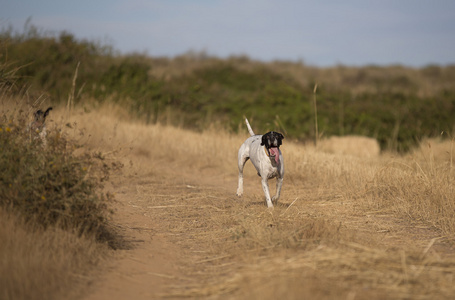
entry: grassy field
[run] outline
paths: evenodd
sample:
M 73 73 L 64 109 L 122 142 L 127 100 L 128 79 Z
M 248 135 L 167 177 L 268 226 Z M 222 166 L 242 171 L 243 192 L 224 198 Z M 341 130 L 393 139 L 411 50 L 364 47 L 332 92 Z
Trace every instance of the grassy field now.
M 235 298 L 299 298 L 303 296 L 326 299 L 354 297 L 358 299 L 407 298 L 449 299 L 455 292 L 452 278 L 455 271 L 455 258 L 452 254 L 454 226 L 452 141 L 429 140 L 408 154 L 377 153 L 377 143 L 369 155 L 347 149 L 341 154 L 285 140 L 282 150 L 285 157 L 286 175 L 282 201 L 272 212 L 266 209 L 257 175 L 251 165 L 246 167 L 245 198 L 235 197 L 237 171 L 236 166 L 236 150 L 247 136 L 246 127 L 243 134 L 235 134 L 213 127 L 201 133 L 164 125 L 149 125 L 133 120 L 124 109 L 114 105 L 107 105 L 92 109 L 77 109 L 68 117 L 66 110 L 56 108 L 49 121 L 53 128 L 81 147 L 75 149 L 75 156 L 80 152 L 97 153 L 112 170 L 105 192 L 115 194 L 118 204 L 110 203 L 115 212 L 110 223 L 112 227 L 140 232 L 151 230 L 152 234 L 138 244 L 127 233 L 123 233 L 124 242 L 136 244 L 129 250 L 120 250 L 134 257 L 149 242 L 160 236 L 172 245 L 172 250 L 160 256 L 178 267 L 169 274 L 157 274 L 168 279 L 154 297 Z M 32 230 L 6 211 L 3 233 L 10 242 L 2 247 L 2 261 L 11 267 L 2 268 L 6 299 L 29 299 L 34 292 L 42 289 L 46 299 L 58 299 L 62 294 L 82 297 L 75 289 L 98 282 L 106 263 L 97 264 L 108 250 L 95 241 L 52 227 L 46 230 Z M 135 280 L 124 280 L 138 272 L 119 270 L 122 280 L 116 281 L 114 290 L 121 290 Z M 345 137 L 359 149 L 373 145 L 371 141 L 355 137 Z M 331 140 L 329 149 L 339 149 L 346 141 Z M 22 269 L 13 269 L 18 275 L 10 276 L 13 261 L 21 261 Z M 112 259 L 121 259 L 124 254 L 114 253 Z M 49 267 L 50 271 L 35 273 L 31 269 L 44 270 Z M 147 261 L 147 256 L 137 256 L 136 260 Z M 131 225 L 140 218 L 146 218 L 138 225 Z M 134 288 L 138 290 L 151 284 L 145 285 Z M 39 241 L 30 240 L 30 234 Z M 81 294 L 90 294 L 89 288 Z
M 31 31 L 26 36 L 3 32 L 0 40 L 8 50 L 0 64 L 0 168 L 0 238 L 0 299 L 148 299 L 152 298 L 263 299 L 452 299 L 454 294 L 455 257 L 453 253 L 455 226 L 453 140 L 454 67 L 431 66 L 417 70 L 398 66 L 353 68 L 341 66 L 324 69 L 287 62 L 260 63 L 241 56 L 222 60 L 200 53 L 173 58 L 152 58 L 139 55 L 117 56 L 111 49 L 75 39 L 69 34 L 50 37 Z M 238 148 L 248 136 L 242 117 L 247 115 L 256 133 L 274 130 L 285 133 L 282 149 L 286 171 L 281 201 L 272 211 L 266 208 L 259 178 L 250 163 L 246 166 L 244 198 L 236 198 Z M 47 146 L 26 131 L 34 110 L 54 106 L 49 118 Z M 317 99 L 320 137 L 314 135 L 313 96 Z M 314 84 L 318 83 L 318 93 L 314 95 Z
M 449 299 L 454 295 L 453 280 L 455 261 L 453 254 L 454 220 L 453 192 L 452 141 L 428 140 L 406 156 L 389 153 L 367 157 L 357 152 L 338 154 L 324 152 L 320 149 L 285 140 L 282 149 L 285 158 L 286 172 L 283 197 L 273 212 L 266 209 L 259 180 L 252 165 L 246 167 L 245 198 L 240 199 L 235 196 L 237 174 L 236 163 L 237 148 L 248 135 L 246 129 L 239 135 L 212 128 L 201 133 L 160 125 L 147 125 L 122 118 L 123 113 L 110 106 L 86 113 L 82 112 L 73 118 L 92 134 L 84 142 L 90 149 L 112 154 L 109 158 L 122 161 L 125 167 L 114 176 L 112 189 L 118 191 L 119 201 L 144 219 L 140 223 L 132 219 L 118 223 L 125 229 L 134 227 L 138 231 L 152 230 L 151 238 L 164 237 L 179 254 L 174 260 L 179 269 L 158 275 L 168 278 L 165 291 L 155 297 L 270 299 L 281 297 L 288 299 L 312 298 L 319 299 L 388 299 Z M 357 149 L 371 145 L 371 141 L 352 137 Z M 121 273 L 133 282 L 140 280 L 134 272 Z M 123 281 L 115 281 L 117 285 L 129 285 Z M 137 260 L 146 261 L 145 257 L 138 255 Z

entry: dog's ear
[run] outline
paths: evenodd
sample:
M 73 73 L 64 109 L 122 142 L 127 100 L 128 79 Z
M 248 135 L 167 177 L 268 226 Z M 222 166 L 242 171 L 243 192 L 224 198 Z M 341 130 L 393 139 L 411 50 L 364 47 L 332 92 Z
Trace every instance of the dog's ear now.
M 267 133 L 263 135 L 262 138 L 261 146 L 266 145 L 267 143 L 268 137 L 268 133 Z
M 276 140 L 277 138 L 278 147 L 282 145 L 282 139 L 284 138 L 282 134 L 280 133 L 276 133 L 277 135 Z
M 43 118 L 46 118 L 50 111 L 51 110 L 54 108 L 50 107 L 45 111 L 45 112 L 43 116 Z

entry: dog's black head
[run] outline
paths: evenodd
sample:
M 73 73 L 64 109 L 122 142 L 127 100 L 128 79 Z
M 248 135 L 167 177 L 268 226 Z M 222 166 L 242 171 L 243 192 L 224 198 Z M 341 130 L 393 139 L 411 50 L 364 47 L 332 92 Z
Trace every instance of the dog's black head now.
M 269 149 L 273 147 L 279 148 L 282 144 L 282 139 L 284 139 L 284 136 L 280 133 L 272 131 L 270 131 L 262 136 L 262 139 L 261 146 L 265 145 L 266 148 Z
M 34 113 L 35 122 L 44 123 L 44 122 L 50 111 L 51 109 L 52 111 L 52 107 L 50 107 L 44 112 L 40 109 Z

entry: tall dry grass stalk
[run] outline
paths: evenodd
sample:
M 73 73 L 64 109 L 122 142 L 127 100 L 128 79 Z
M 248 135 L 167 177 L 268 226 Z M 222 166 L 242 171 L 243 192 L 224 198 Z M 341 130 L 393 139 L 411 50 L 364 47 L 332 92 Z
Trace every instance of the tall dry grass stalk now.
M 78 71 L 80 64 L 80 60 L 77 64 L 74 74 L 73 78 L 72 83 L 71 89 L 68 96 L 67 107 L 67 112 L 68 116 L 70 116 L 72 111 L 74 108 L 74 103 L 76 86 L 76 82 L 78 75 Z
M 316 83 L 313 90 L 313 99 L 314 113 L 315 131 L 315 141 L 314 143 L 316 147 L 318 145 L 319 135 L 318 125 L 317 112 L 317 104 L 316 93 L 318 85 L 317 83 Z

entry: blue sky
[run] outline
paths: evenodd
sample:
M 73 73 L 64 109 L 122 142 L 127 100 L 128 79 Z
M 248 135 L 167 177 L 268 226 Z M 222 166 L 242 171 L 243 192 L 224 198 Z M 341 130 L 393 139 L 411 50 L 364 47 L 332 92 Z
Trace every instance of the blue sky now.
M 268 61 L 276 59 L 294 61 L 300 60 L 309 65 L 330 66 L 339 64 L 360 66 L 370 64 L 384 65 L 397 64 L 419 67 L 431 64 L 455 64 L 455 0 L 380 0 L 376 1 L 362 0 L 327 1 L 283 0 L 163 0 L 157 1 L 135 0 L 79 0 L 75 1 L 51 0 L 0 0 L 0 28 L 11 25 L 18 31 L 22 30 L 27 19 L 31 16 L 31 24 L 46 31 L 59 32 L 65 30 L 82 39 L 87 39 L 111 44 L 122 53 L 136 52 L 145 53 L 151 56 L 175 56 L 190 51 L 204 51 L 210 55 L 225 57 L 232 55 L 246 55 L 254 59 Z

